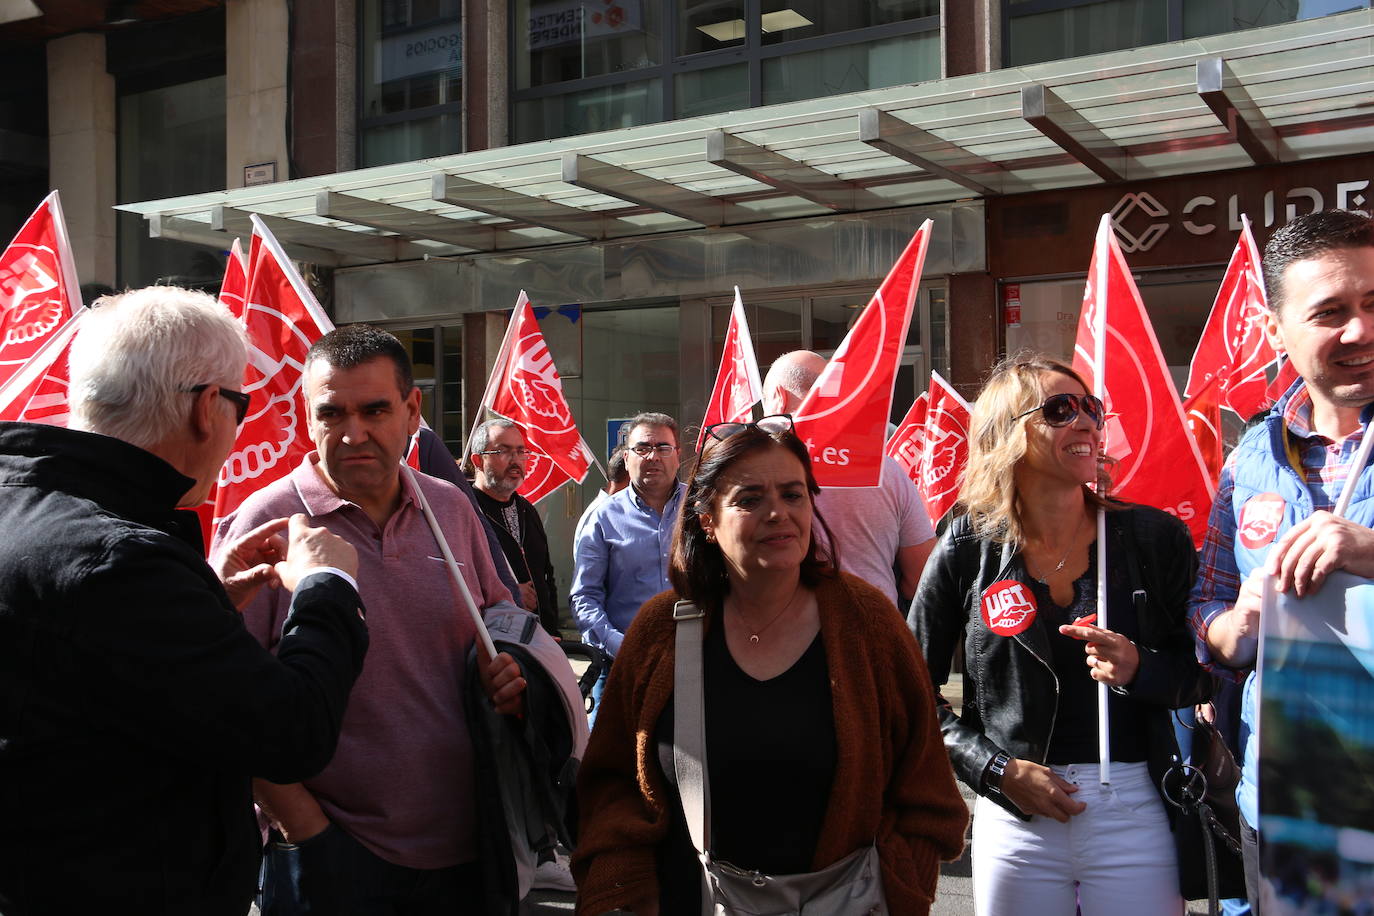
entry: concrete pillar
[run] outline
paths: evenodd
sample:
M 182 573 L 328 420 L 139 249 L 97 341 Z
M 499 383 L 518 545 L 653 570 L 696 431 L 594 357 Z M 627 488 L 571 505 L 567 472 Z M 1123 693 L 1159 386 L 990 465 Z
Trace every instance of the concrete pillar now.
M 103 34 L 78 33 L 47 42 L 49 145 L 49 180 L 52 188 L 59 189 L 80 283 L 114 284 L 116 276 L 116 116 L 115 79 L 106 72 L 106 42 Z
M 506 146 L 509 142 L 508 112 L 509 108 L 508 79 L 509 6 L 506 2 L 492 3 L 483 0 L 465 0 L 463 7 L 463 94 L 464 152 Z
M 463 405 L 465 425 L 464 438 L 479 414 L 482 398 L 493 366 L 499 354 L 509 320 L 506 314 L 499 312 L 472 312 L 463 314 L 462 381 Z
M 942 76 L 946 78 L 1001 69 L 1001 4 L 994 0 L 942 0 L 941 18 Z
M 950 275 L 949 280 L 949 328 L 951 382 L 962 395 L 971 401 L 975 398 L 990 369 L 998 361 L 1003 333 L 996 298 L 996 282 L 988 273 Z
M 275 162 L 277 181 L 291 178 L 286 138 L 287 91 L 286 86 L 288 21 L 286 0 L 228 0 L 226 10 L 226 188 L 243 187 L 244 166 Z
M 357 93 L 356 71 L 357 13 L 355 0 L 297 0 L 294 6 L 295 36 L 292 49 L 291 110 L 291 153 L 297 173 L 292 177 L 309 177 L 350 170 L 356 167 L 356 127 Z

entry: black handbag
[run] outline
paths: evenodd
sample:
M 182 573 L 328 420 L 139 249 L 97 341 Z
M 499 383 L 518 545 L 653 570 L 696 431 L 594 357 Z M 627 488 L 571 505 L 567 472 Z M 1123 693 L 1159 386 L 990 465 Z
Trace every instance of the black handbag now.
M 1180 875 L 1180 890 L 1186 899 L 1208 899 L 1210 916 L 1218 915 L 1220 898 L 1245 898 L 1246 892 L 1240 842 L 1240 815 L 1235 793 L 1240 777 L 1240 770 L 1223 739 L 1211 722 L 1198 719 L 1192 727 L 1191 762 L 1185 763 L 1175 755 L 1161 782 L 1161 794 L 1168 803 L 1179 809 L 1174 828 Z

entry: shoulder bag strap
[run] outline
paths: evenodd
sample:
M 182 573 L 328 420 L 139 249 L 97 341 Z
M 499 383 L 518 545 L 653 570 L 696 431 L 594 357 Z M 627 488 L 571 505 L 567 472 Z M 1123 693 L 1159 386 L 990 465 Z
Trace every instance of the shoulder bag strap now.
M 709 833 L 709 787 L 706 766 L 706 746 L 704 720 L 704 684 L 702 668 L 703 613 L 693 602 L 684 600 L 675 603 L 674 720 L 673 750 L 675 773 L 686 822 L 693 845 L 700 856 L 706 852 Z

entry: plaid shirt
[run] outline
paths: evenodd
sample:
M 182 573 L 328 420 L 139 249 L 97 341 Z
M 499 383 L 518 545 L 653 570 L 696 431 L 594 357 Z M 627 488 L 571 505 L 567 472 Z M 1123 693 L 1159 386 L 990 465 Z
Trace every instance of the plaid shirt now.
M 1190 622 L 1196 638 L 1198 660 L 1204 667 L 1219 674 L 1231 674 L 1243 681 L 1243 672 L 1234 672 L 1212 659 L 1205 639 L 1211 622 L 1235 603 L 1241 583 L 1233 549 L 1236 526 L 1232 503 L 1234 484 L 1233 460 L 1229 458 L 1221 473 L 1218 490 L 1209 521 L 1208 532 L 1201 549 L 1199 577 L 1190 595 Z M 1283 422 L 1299 456 L 1302 474 L 1315 511 L 1332 509 L 1348 477 L 1362 438 L 1363 426 L 1339 444 L 1313 431 L 1311 422 L 1312 402 L 1304 384 L 1289 396 L 1282 410 Z

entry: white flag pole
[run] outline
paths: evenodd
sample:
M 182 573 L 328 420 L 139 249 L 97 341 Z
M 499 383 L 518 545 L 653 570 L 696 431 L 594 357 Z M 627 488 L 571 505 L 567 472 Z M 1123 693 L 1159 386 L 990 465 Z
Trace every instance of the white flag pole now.
M 413 470 L 402 460 L 401 466 L 408 479 L 441 552 L 451 577 L 458 587 L 466 607 L 476 626 L 478 636 L 488 654 L 488 659 L 495 659 L 497 652 L 480 610 L 477 605 L 461 572 L 435 516 L 416 478 Z
M 1105 382 L 1106 333 L 1105 297 L 1108 283 L 1110 248 L 1103 234 L 1111 231 L 1108 216 L 1104 216 L 1099 226 L 1097 252 L 1097 269 L 1092 280 L 1095 286 L 1094 343 L 1094 395 L 1105 405 L 1106 401 Z M 1096 520 L 1097 586 L 1096 607 L 1098 628 L 1109 629 L 1107 601 L 1107 544 L 1105 511 L 1099 507 Z M 1099 680 L 1098 694 L 1099 782 L 1105 786 L 1110 784 L 1109 686 Z M 1102 440 L 1103 455 L 1105 456 L 1105 435 Z

